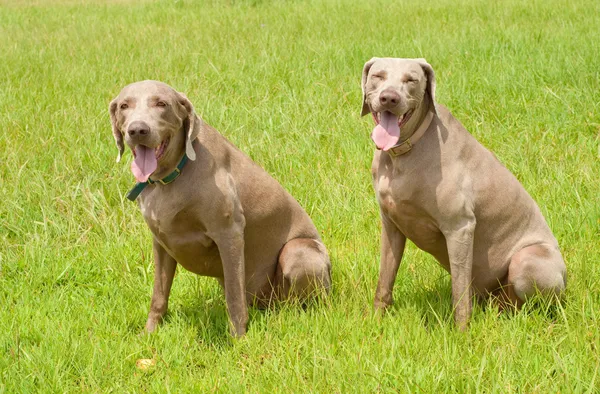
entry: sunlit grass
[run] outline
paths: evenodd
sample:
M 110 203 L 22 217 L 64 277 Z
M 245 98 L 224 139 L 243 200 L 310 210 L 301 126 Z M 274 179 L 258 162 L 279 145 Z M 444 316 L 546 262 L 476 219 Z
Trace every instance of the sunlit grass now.
M 599 4 L 595 1 L 405 1 L 392 4 L 381 1 L 227 1 L 94 2 L 0 1 L 0 283 L 0 392 L 82 391 L 263 392 L 595 392 L 599 386 L 600 228 L 598 132 L 600 128 Z M 370 119 L 360 119 L 360 71 L 371 56 L 425 57 L 437 71 L 437 98 L 517 176 L 538 203 L 560 243 L 569 271 L 567 302 L 552 311 L 544 305 L 514 314 L 499 314 L 495 307 L 476 306 L 470 330 L 461 334 L 453 328 L 449 277 L 428 255 L 409 245 L 395 286 L 395 306 L 385 318 L 374 317 L 371 306 L 378 272 L 379 222 L 369 171 L 373 148 L 369 139 Z M 223 295 L 215 281 L 180 270 L 175 280 L 167 320 L 154 336 L 140 336 L 149 305 L 152 283 L 151 237 L 135 205 L 123 198 L 133 181 L 127 162 L 118 164 L 107 112 L 108 101 L 127 83 L 142 79 L 161 79 L 188 95 L 199 114 L 274 176 L 305 207 L 320 230 L 332 257 L 334 290 L 327 302 L 303 310 L 285 305 L 269 311 L 252 311 L 249 333 L 242 341 L 229 338 Z M 154 357 L 158 364 L 147 373 L 136 369 L 135 360 Z

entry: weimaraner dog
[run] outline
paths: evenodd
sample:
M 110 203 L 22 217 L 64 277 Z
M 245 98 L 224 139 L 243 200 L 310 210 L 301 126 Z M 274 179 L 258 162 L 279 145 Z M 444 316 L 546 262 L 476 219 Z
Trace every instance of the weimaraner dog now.
M 472 293 L 482 297 L 495 294 L 503 302 L 519 307 L 525 299 L 537 292 L 560 295 L 566 287 L 566 268 L 556 241 L 537 205 L 514 176 L 455 119 L 447 109 L 435 101 L 435 78 L 433 68 L 423 59 L 373 58 L 364 65 L 362 76 L 363 105 L 362 116 L 372 112 L 376 125 L 371 136 L 377 148 L 372 164 L 372 176 L 382 223 L 380 273 L 374 302 L 376 310 L 383 310 L 392 304 L 392 290 L 407 238 L 434 257 L 451 276 L 451 282 L 455 321 L 460 329 L 466 329 L 472 310 Z
M 247 328 L 249 304 L 265 305 L 276 299 L 294 298 L 298 300 L 330 288 L 330 259 L 317 230 L 309 217 L 294 198 L 285 191 L 280 184 L 215 130 L 199 118 L 188 98 L 162 82 L 140 81 L 126 86 L 109 106 L 113 134 L 119 151 L 118 162 L 124 151 L 124 141 L 133 153 L 132 171 L 138 182 L 127 198 L 137 200 L 144 218 L 152 233 L 155 265 L 155 281 L 146 330 L 152 332 L 166 312 L 171 287 L 177 264 L 196 274 L 217 278 L 224 289 L 232 336 L 243 336 Z

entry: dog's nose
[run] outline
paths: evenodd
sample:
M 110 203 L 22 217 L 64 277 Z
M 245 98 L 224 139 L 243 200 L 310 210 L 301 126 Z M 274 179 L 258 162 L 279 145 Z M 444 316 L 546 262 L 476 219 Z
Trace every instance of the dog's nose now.
M 394 106 L 398 104 L 400 101 L 400 96 L 398 93 L 391 89 L 384 89 L 380 94 L 379 98 L 382 105 L 390 106 Z
M 139 135 L 146 135 L 150 132 L 150 128 L 149 127 L 145 122 L 141 121 L 133 121 L 129 126 L 127 131 L 128 133 L 131 137 Z

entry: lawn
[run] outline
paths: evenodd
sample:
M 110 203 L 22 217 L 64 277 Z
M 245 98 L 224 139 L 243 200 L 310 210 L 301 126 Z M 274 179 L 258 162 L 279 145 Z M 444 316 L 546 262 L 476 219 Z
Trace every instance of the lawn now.
M 595 0 L 419 1 L 203 1 L 0 1 L 0 393 L 27 392 L 367 392 L 600 392 L 600 152 L 599 148 L 600 112 L 600 2 Z M 362 64 L 373 56 L 425 57 L 437 72 L 437 98 L 514 173 L 538 203 L 559 242 L 568 267 L 568 289 L 565 302 L 557 307 L 529 307 L 517 314 L 501 314 L 493 305 L 476 306 L 468 333 L 458 332 L 453 326 L 449 276 L 427 255 L 409 243 L 396 283 L 394 308 L 382 319 L 373 313 L 372 304 L 378 273 L 380 223 L 369 171 L 373 148 L 369 136 L 373 120 L 360 117 Z M 154 335 L 141 335 L 149 305 L 153 278 L 151 236 L 136 205 L 123 198 L 135 181 L 129 170 L 130 152 L 117 164 L 107 105 L 126 83 L 143 79 L 159 79 L 186 93 L 201 116 L 274 176 L 309 212 L 329 249 L 333 266 L 333 292 L 325 302 L 303 310 L 286 304 L 269 311 L 251 310 L 248 336 L 236 341 L 229 336 L 224 298 L 216 281 L 179 270 L 174 283 L 168 318 Z M 145 371 L 136 367 L 137 359 L 153 359 L 156 364 Z

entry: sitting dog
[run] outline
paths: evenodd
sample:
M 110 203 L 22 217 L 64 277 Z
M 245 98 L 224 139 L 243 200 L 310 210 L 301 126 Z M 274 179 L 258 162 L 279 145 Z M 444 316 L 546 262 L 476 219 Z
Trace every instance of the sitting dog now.
M 172 282 L 177 264 L 196 274 L 217 278 L 224 289 L 232 336 L 245 335 L 248 319 L 248 304 L 267 305 L 273 300 L 294 297 L 301 300 L 313 293 L 330 288 L 330 260 L 317 230 L 309 217 L 294 198 L 285 191 L 280 184 L 215 130 L 197 117 L 191 102 L 183 95 L 164 83 L 153 81 L 143 81 L 127 85 L 109 105 L 113 134 L 119 151 L 118 162 L 124 152 L 124 141 L 132 151 L 134 158 L 131 169 L 138 183 L 127 196 L 132 200 L 137 200 L 143 216 L 153 235 L 153 248 L 155 264 L 155 281 L 146 330 L 152 332 L 166 312 Z
M 433 68 L 423 59 L 373 58 L 364 65 L 362 76 L 362 116 L 372 112 L 376 125 L 371 136 L 377 148 L 372 164 L 372 180 L 379 205 L 382 224 L 380 272 L 374 303 L 376 309 L 381 310 L 392 304 L 392 290 L 407 238 L 434 257 L 451 276 L 452 296 L 455 320 L 460 329 L 466 329 L 472 310 L 472 293 L 481 296 L 496 295 L 503 301 L 519 307 L 525 299 L 537 292 L 560 295 L 566 287 L 566 268 L 556 240 L 536 204 L 515 177 L 455 119 L 449 111 L 435 101 L 435 78 Z

